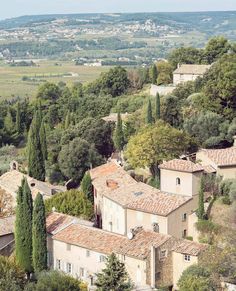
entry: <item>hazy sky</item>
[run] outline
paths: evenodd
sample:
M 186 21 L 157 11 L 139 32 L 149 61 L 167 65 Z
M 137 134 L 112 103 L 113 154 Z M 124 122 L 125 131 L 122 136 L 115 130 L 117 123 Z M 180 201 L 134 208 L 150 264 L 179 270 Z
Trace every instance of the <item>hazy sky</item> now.
M 201 11 L 232 10 L 236 10 L 236 0 L 160 0 L 0 0 L 2 3 L 0 11 L 0 19 L 3 19 L 22 15 L 41 14 L 68 13 L 82 13 L 105 12 L 147 12 L 170 11 Z

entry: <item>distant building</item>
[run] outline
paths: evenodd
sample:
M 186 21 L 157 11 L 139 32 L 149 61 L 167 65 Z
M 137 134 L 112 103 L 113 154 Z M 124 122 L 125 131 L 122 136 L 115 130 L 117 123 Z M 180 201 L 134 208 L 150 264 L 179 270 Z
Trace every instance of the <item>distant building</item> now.
M 118 117 L 118 113 L 110 113 L 110 115 L 104 117 L 101 119 L 107 122 L 115 122 L 116 124 Z M 126 121 L 127 119 L 130 115 L 129 113 L 122 113 L 120 114 L 121 116 L 122 121 Z
M 175 86 L 181 83 L 183 83 L 189 81 L 193 81 L 197 79 L 198 77 L 202 77 L 207 71 L 211 66 L 212 65 L 204 65 L 188 64 L 184 64 L 179 66 L 178 67 L 173 73 L 173 83 Z
M 14 228 L 15 216 L 11 216 L 7 217 L 0 217 L 0 255 L 9 256 L 12 254 L 14 247 Z
M 212 172 L 214 172 L 225 179 L 235 179 L 236 177 L 236 142 L 235 142 L 234 146 L 229 148 L 221 149 L 203 149 L 199 150 L 196 154 L 196 161 L 200 163 L 204 168 L 208 169 L 212 169 Z M 235 139 L 236 141 L 236 136 Z

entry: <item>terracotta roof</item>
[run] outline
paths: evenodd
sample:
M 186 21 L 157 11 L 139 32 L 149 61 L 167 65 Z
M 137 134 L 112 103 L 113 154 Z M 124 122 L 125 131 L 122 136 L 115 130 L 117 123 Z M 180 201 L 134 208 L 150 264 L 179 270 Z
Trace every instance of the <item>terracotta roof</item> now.
M 192 199 L 191 197 L 166 193 L 161 191 L 146 184 L 141 182 L 137 183 L 129 185 L 123 185 L 125 186 L 110 191 L 105 193 L 104 196 L 110 199 L 127 208 L 159 215 L 166 216 L 186 203 Z
M 49 214 L 46 219 L 46 225 L 47 231 L 49 234 L 53 234 L 60 230 L 61 229 L 71 224 L 72 224 L 75 219 L 75 217 L 55 212 L 53 212 Z
M 217 170 L 211 165 L 206 165 L 208 166 L 202 166 L 204 170 L 204 172 L 209 174 L 214 173 L 216 173 Z
M 110 162 L 106 164 L 90 170 L 90 173 L 92 181 L 93 186 L 99 191 L 103 194 L 108 193 L 113 189 L 108 185 L 112 185 L 108 181 L 112 181 L 116 183 L 118 188 L 122 187 L 124 185 L 132 185 L 137 183 L 124 169 L 115 163 L 114 162 Z
M 79 224 L 73 224 L 64 229 L 53 236 L 53 240 L 57 240 L 74 245 L 75 245 L 107 255 L 111 254 L 113 252 L 134 257 L 141 259 L 145 259 L 147 257 L 150 250 L 151 246 L 159 247 L 164 243 L 172 237 L 149 231 L 145 231 L 141 228 L 135 235 L 133 239 L 129 240 L 127 237 L 120 235 L 104 231 L 100 229 L 89 227 L 84 226 Z
M 211 160 L 218 166 L 220 167 L 225 166 L 231 166 L 236 165 L 236 148 L 235 146 L 233 147 L 222 149 L 204 149 L 200 150 L 200 152 L 204 152 L 207 157 Z
M 23 178 L 26 177 L 32 192 L 32 197 L 35 198 L 39 191 L 42 194 L 47 196 L 51 196 L 55 192 L 61 192 L 65 191 L 65 187 L 57 186 L 52 185 L 46 182 L 42 182 L 35 179 L 31 177 L 16 170 L 12 170 L 12 171 L 7 172 L 0 176 L 0 188 L 4 189 L 7 193 L 10 193 L 13 197 L 15 201 L 16 199 L 16 195 L 19 187 Z
M 198 75 L 202 75 L 212 66 L 210 65 L 205 65 L 187 64 L 183 64 L 172 73 L 175 74 L 185 74 Z
M 197 256 L 203 251 L 207 248 L 207 246 L 206 244 L 202 244 L 195 242 L 187 240 L 182 240 L 174 249 L 173 247 L 173 251 L 179 253 L 195 256 Z
M 9 235 L 7 234 L 12 234 L 14 231 L 15 216 L 11 216 L 4 218 L 0 218 L 0 236 Z
M 177 171 L 186 172 L 192 173 L 200 171 L 203 171 L 203 167 L 199 164 L 196 164 L 188 160 L 176 159 L 175 159 L 165 162 L 158 167 L 161 169 L 165 169 Z

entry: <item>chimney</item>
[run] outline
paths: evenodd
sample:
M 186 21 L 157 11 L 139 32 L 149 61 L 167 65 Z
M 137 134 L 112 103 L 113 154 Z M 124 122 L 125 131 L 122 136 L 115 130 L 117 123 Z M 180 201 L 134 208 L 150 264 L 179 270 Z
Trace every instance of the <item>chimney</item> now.
M 107 180 L 106 183 L 107 187 L 113 190 L 117 189 L 119 186 L 117 182 L 111 179 Z
M 233 146 L 236 147 L 236 135 L 234 136 L 233 137 L 234 142 Z

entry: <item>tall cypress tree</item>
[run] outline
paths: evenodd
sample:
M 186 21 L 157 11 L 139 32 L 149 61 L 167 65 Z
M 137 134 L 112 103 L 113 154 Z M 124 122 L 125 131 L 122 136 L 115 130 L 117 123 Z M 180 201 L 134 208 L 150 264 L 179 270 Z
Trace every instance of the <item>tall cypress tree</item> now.
M 33 205 L 31 192 L 26 178 L 24 178 L 21 186 L 18 191 L 17 201 L 16 220 L 15 226 L 16 226 L 15 232 L 16 248 L 16 260 L 20 267 L 29 275 L 33 271 L 32 264 L 32 205 Z
M 32 255 L 34 271 L 39 272 L 46 269 L 47 267 L 47 245 L 46 224 L 45 211 L 45 207 L 42 195 L 38 193 L 34 202 L 33 217 L 32 239 L 33 247 L 33 251 Z
M 198 210 L 198 217 L 199 219 L 203 219 L 204 217 L 205 212 L 204 207 L 204 183 L 203 178 L 201 178 L 200 185 L 199 195 Z
M 150 77 L 152 84 L 156 84 L 157 83 L 157 79 L 158 75 L 157 67 L 154 63 L 151 68 L 151 73 L 150 71 L 151 75 Z
M 44 121 L 41 122 L 40 131 L 40 139 L 41 149 L 43 156 L 44 161 L 47 160 L 47 154 L 48 156 L 47 147 L 47 143 L 46 132 L 45 128 Z
M 18 102 L 17 105 L 16 120 L 16 130 L 19 135 L 21 131 L 21 113 L 20 102 Z
M 45 181 L 45 165 L 44 158 L 39 135 L 41 125 L 39 112 L 36 109 L 30 128 L 28 136 L 28 146 L 27 144 L 28 152 L 28 170 L 29 176 L 41 181 Z
M 66 115 L 64 127 L 66 129 L 68 129 L 70 125 L 71 121 L 71 115 L 69 111 L 68 111 Z
M 114 143 L 116 149 L 120 151 L 123 149 L 124 145 L 124 137 L 122 121 L 120 113 L 118 113 L 117 118 L 117 122 L 115 130 L 113 139 Z
M 149 100 L 147 110 L 147 115 L 146 120 L 147 124 L 152 124 L 153 120 L 152 113 L 152 107 L 150 99 Z
M 158 92 L 156 95 L 156 101 L 155 99 L 156 103 L 155 101 L 156 105 L 155 116 L 156 120 L 160 119 L 160 96 Z
M 10 108 L 9 106 L 8 109 L 7 114 L 4 120 L 4 128 L 5 128 L 7 132 L 12 133 L 14 131 L 15 127 L 11 113 Z

